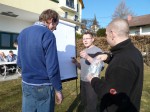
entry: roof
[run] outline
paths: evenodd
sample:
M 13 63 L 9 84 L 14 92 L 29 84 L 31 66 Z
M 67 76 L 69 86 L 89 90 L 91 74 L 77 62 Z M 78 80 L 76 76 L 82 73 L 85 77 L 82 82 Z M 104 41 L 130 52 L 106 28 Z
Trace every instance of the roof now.
M 130 28 L 131 27 L 137 26 L 150 25 L 150 14 L 141 16 L 132 17 L 131 20 L 128 20 Z
M 83 10 L 84 6 L 83 0 L 79 0 L 80 4 L 81 2 L 82 8 Z

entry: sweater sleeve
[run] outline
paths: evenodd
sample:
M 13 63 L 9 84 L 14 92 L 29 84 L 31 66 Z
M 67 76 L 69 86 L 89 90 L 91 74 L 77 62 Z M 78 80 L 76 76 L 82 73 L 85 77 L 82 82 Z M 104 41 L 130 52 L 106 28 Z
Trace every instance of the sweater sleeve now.
M 55 90 L 60 91 L 61 91 L 62 87 L 60 75 L 59 66 L 58 58 L 57 53 L 56 40 L 54 35 L 53 34 L 49 35 L 49 38 L 44 41 L 43 44 L 44 52 L 45 50 L 46 65 L 48 76 L 52 85 L 55 89 Z
M 107 74 L 108 76 L 105 77 L 104 81 L 101 80 L 103 79 L 94 78 L 92 79 L 91 84 L 95 91 L 101 99 L 104 95 L 109 94 L 111 94 L 111 90 L 117 91 L 115 92 L 118 93 L 126 93 L 128 96 L 130 92 L 130 90 L 134 87 L 130 86 L 135 84 L 133 84 L 136 77 L 136 75 L 132 73 L 125 68 L 120 66 L 116 66 L 110 70 L 112 71 Z

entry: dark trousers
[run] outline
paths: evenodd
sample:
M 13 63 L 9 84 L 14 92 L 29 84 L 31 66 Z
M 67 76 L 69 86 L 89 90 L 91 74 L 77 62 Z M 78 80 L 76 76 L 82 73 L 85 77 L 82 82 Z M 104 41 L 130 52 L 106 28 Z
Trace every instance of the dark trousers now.
M 84 107 L 84 112 L 97 112 L 97 108 L 98 100 L 97 96 L 94 90 L 89 82 L 81 81 L 80 82 L 81 88 L 80 92 L 81 96 L 81 105 L 85 106 Z

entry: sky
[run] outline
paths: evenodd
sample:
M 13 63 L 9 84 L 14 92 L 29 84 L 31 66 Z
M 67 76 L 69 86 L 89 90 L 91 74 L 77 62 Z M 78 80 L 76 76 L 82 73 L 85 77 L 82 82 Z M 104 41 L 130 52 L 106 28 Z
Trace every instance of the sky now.
M 97 20 L 99 23 L 100 27 L 101 27 L 105 28 L 109 23 L 112 19 L 111 19 L 114 12 L 117 6 L 120 4 L 121 0 L 83 0 L 84 5 L 85 7 L 82 11 L 82 19 L 93 19 L 95 14 Z M 125 0 L 126 5 L 136 16 L 147 15 L 145 14 L 150 14 L 150 0 Z

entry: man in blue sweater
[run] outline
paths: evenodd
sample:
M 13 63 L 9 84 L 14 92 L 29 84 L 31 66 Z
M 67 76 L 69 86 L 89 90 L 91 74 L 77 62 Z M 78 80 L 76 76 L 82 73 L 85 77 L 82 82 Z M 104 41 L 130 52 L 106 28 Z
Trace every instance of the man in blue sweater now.
M 55 98 L 55 94 L 56 96 L 56 102 L 57 104 L 61 104 L 63 97 L 61 90 L 62 90 L 62 86 L 60 76 L 59 66 L 57 53 L 56 40 L 54 35 L 53 32 L 58 24 L 59 20 L 59 16 L 58 13 L 50 9 L 46 9 L 48 10 L 43 11 L 39 17 L 39 22 L 37 22 L 33 25 L 23 30 L 20 34 L 18 38 L 18 57 L 17 62 L 18 66 L 22 69 L 22 89 L 23 95 L 22 108 L 22 112 L 54 112 Z

